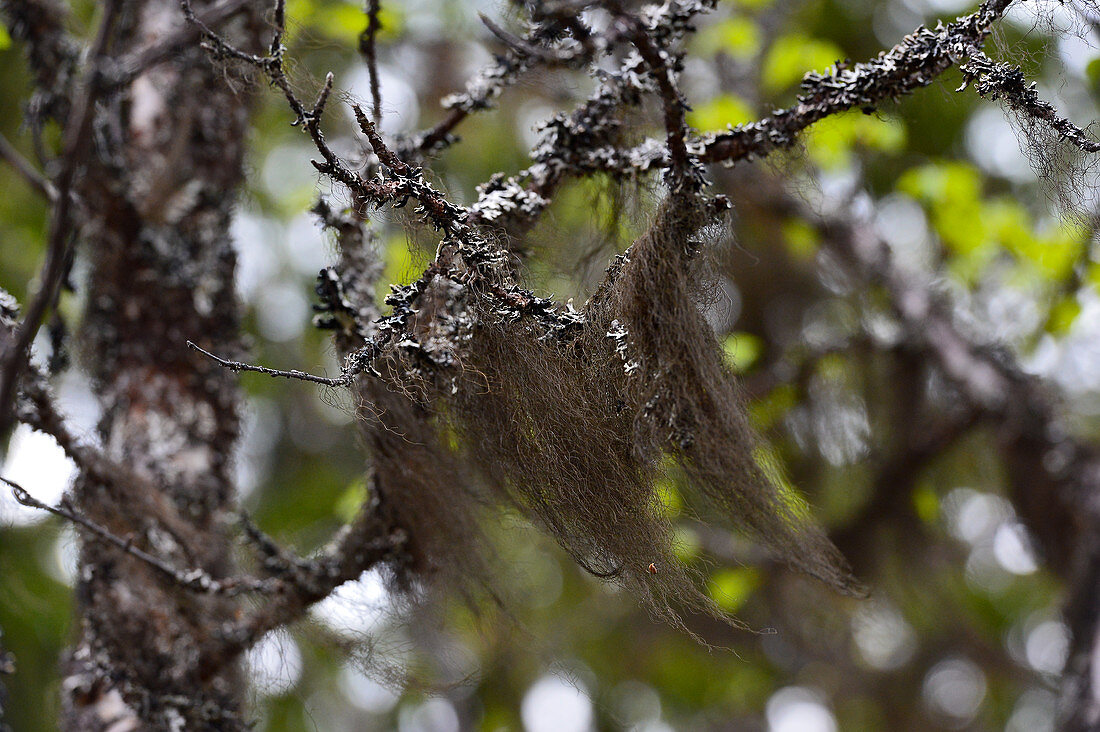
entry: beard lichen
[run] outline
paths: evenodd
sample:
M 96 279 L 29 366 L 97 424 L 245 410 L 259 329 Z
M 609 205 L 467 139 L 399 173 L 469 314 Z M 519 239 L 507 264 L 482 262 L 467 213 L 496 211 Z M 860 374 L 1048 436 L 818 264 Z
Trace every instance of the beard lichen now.
M 673 192 L 661 206 L 650 229 L 612 263 L 602 284 L 581 312 L 555 320 L 539 309 L 539 298 L 516 295 L 510 284 L 467 277 L 462 288 L 450 288 L 442 307 L 466 314 L 458 331 L 448 336 L 458 346 L 450 368 L 421 369 L 413 387 L 399 376 L 415 363 L 394 364 L 389 399 L 413 400 L 431 417 L 432 431 L 454 437 L 409 445 L 376 430 L 371 447 L 384 472 L 407 477 L 386 501 L 435 558 L 431 566 L 445 566 L 454 555 L 468 556 L 464 542 L 476 540 L 478 532 L 463 526 L 475 513 L 462 505 L 484 500 L 471 491 L 454 488 L 453 476 L 475 477 L 489 490 L 486 499 L 520 511 L 555 539 L 586 572 L 619 584 L 661 618 L 685 630 L 682 612 L 702 613 L 741 626 L 702 591 L 699 573 L 676 558 L 674 529 L 659 492 L 669 464 L 685 479 L 689 502 L 759 542 L 792 567 L 851 595 L 862 592 L 845 561 L 810 515 L 806 502 L 792 490 L 749 423 L 743 394 L 699 305 L 706 291 L 703 239 L 714 234 L 724 202 Z M 405 348 L 397 361 L 406 361 L 421 349 Z M 382 411 L 394 415 L 395 404 Z

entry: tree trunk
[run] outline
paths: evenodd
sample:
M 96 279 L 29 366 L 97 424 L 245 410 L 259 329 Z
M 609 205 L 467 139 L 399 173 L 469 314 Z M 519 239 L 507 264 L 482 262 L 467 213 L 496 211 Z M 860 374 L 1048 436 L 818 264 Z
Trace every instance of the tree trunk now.
M 240 315 L 234 289 L 236 258 L 228 233 L 236 187 L 241 181 L 248 112 L 245 96 L 227 84 L 196 44 L 144 73 L 102 105 L 95 120 L 95 146 L 79 192 L 89 211 L 79 239 L 90 261 L 88 300 L 79 346 L 102 408 L 99 430 L 107 456 L 133 469 L 157 490 L 81 481 L 73 498 L 81 512 L 121 536 L 133 537 L 134 545 L 181 567 L 198 567 L 219 578 L 231 569 L 228 511 L 234 499 L 230 453 L 238 436 L 240 395 L 233 375 L 186 348 L 188 338 L 221 354 L 238 350 Z M 65 665 L 63 727 L 68 730 L 191 729 L 242 729 L 242 682 L 238 669 L 213 662 L 222 644 L 217 632 L 235 616 L 237 604 L 227 598 L 184 591 L 144 562 L 86 535 L 78 559 L 79 637 Z M 123 4 L 111 56 L 146 46 L 180 29 L 185 22 L 177 0 L 148 0 Z M 244 46 L 257 47 L 259 30 L 251 23 Z

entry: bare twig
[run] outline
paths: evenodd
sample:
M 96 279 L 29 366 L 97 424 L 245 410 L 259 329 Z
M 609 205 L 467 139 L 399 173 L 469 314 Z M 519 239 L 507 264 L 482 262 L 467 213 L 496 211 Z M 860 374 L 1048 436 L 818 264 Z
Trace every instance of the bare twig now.
M 53 184 L 33 167 L 33 165 L 0 133 L 0 157 L 7 161 L 25 182 L 51 202 L 56 202 L 57 192 Z
M 375 124 L 379 124 L 382 116 L 382 102 L 377 64 L 376 39 L 377 34 L 381 27 L 379 16 L 380 10 L 380 0 L 367 0 L 367 26 L 359 36 L 359 51 L 367 66 L 372 103 L 372 116 Z
M 277 592 L 283 583 L 276 579 L 259 579 L 248 577 L 216 579 L 204 570 L 197 568 L 183 570 L 175 567 L 156 556 L 134 546 L 134 537 L 122 538 L 70 508 L 64 500 L 58 506 L 51 506 L 36 499 L 20 485 L 1 476 L 0 481 L 8 485 L 16 501 L 25 506 L 47 512 L 80 526 L 96 536 L 154 568 L 180 586 L 191 591 L 232 596 L 251 592 L 270 593 Z
M 345 375 L 338 378 L 330 378 L 318 376 L 296 370 L 282 370 L 269 368 L 221 358 L 206 350 L 191 341 L 187 341 L 187 346 L 213 360 L 223 367 L 235 372 L 241 371 L 259 373 L 270 376 L 310 382 L 332 387 L 341 387 L 349 385 L 351 381 L 351 376 Z

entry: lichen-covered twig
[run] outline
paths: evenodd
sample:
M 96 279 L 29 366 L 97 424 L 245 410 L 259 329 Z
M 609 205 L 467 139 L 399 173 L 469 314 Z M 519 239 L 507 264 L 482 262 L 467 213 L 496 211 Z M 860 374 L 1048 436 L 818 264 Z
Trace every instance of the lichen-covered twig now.
M 705 162 L 728 162 L 765 155 L 773 150 L 791 146 L 801 131 L 824 118 L 854 108 L 869 110 L 886 101 L 895 100 L 935 81 L 942 73 L 981 46 L 991 31 L 993 23 L 1001 17 L 1012 0 L 986 0 L 977 12 L 932 30 L 921 28 L 908 36 L 899 44 L 871 61 L 850 66 L 840 62 L 834 74 L 809 73 L 802 82 L 802 93 L 794 106 L 776 112 L 761 121 L 738 126 L 729 132 L 706 136 L 699 143 L 702 148 L 700 155 Z
M 932 30 L 921 27 L 894 47 L 868 62 L 855 64 L 838 61 L 836 71 L 830 74 L 808 73 L 802 83 L 802 93 L 794 105 L 777 111 L 758 121 L 738 125 L 727 132 L 704 135 L 689 141 L 689 146 L 702 162 L 731 164 L 737 161 L 762 157 L 776 150 L 792 146 L 804 130 L 825 118 L 855 108 L 870 111 L 882 103 L 897 99 L 934 82 L 942 73 L 980 48 L 1011 0 L 987 0 L 977 12 Z M 668 165 L 668 148 L 647 141 L 631 149 L 588 147 L 572 153 L 556 171 L 557 176 L 580 175 L 597 170 L 621 177 L 633 177 Z
M 1040 99 L 1034 82 L 1029 83 L 1019 67 L 994 61 L 981 51 L 976 49 L 971 52 L 970 58 L 960 67 L 964 74 L 965 86 L 972 83 L 979 95 L 1001 101 L 1013 111 L 1027 119 L 1047 125 L 1061 137 L 1086 153 L 1100 152 L 1100 143 L 1087 132 L 1060 115 L 1052 105 Z
M 622 37 L 631 34 L 636 41 L 642 32 L 653 40 L 642 42 L 650 53 L 649 63 L 640 53 L 628 53 L 614 73 L 599 71 L 600 84 L 591 96 L 570 113 L 557 114 L 543 125 L 539 142 L 530 154 L 534 164 L 514 175 L 496 177 L 479 187 L 479 200 L 471 206 L 471 219 L 510 231 L 521 231 L 531 226 L 548 206 L 559 186 L 570 178 L 601 172 L 619 179 L 635 179 L 666 163 L 679 143 L 669 139 L 687 135 L 668 131 L 668 123 L 675 129 L 683 125 L 678 93 L 660 92 L 649 70 L 656 69 L 656 76 L 662 75 L 670 49 L 692 31 L 694 19 L 714 7 L 710 0 L 676 0 L 654 9 L 643 18 L 620 16 L 624 21 L 613 26 L 612 32 Z M 662 103 L 666 116 L 666 141 L 650 140 L 635 148 L 623 149 L 620 138 L 623 114 L 640 105 L 645 96 L 657 90 L 663 100 L 675 98 L 677 102 Z
M 533 67 L 579 67 L 595 58 L 601 52 L 615 43 L 615 35 L 594 36 L 576 15 L 589 2 L 577 3 L 574 11 L 552 10 L 546 6 L 536 16 L 534 26 L 526 38 L 514 36 L 483 15 L 481 20 L 491 32 L 508 47 L 508 51 L 475 75 L 467 84 L 464 92 L 450 95 L 443 100 L 443 106 L 449 110 L 447 116 L 433 127 L 399 142 L 398 149 L 403 158 L 417 159 L 439 152 L 455 141 L 454 130 L 472 114 L 492 108 L 494 100 Z M 559 27 L 567 29 L 571 37 L 564 46 L 551 47 L 545 42 L 556 35 Z

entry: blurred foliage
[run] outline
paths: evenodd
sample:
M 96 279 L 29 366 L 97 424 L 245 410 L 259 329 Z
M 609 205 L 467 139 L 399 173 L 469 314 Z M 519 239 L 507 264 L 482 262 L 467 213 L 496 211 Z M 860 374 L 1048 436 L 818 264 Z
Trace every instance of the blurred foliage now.
M 1054 682 L 1065 649 L 1057 582 L 1037 566 L 1005 494 L 1005 476 L 987 429 L 975 428 L 921 468 L 911 488 L 886 508 L 877 502 L 876 467 L 906 434 L 897 403 L 917 393 L 946 414 L 953 405 L 933 374 L 909 374 L 889 346 L 892 324 L 877 296 L 834 278 L 820 252 L 820 232 L 808 223 L 757 206 L 732 186 L 737 212 L 730 248 L 715 259 L 720 295 L 708 314 L 753 399 L 751 414 L 792 476 L 791 500 L 809 499 L 875 592 L 868 602 L 847 601 L 776 566 L 740 536 L 706 527 L 683 503 L 672 474 L 660 493 L 664 509 L 677 520 L 678 557 L 697 571 L 712 597 L 751 628 L 741 632 L 689 617 L 690 630 L 720 648 L 710 649 L 644 615 L 632 600 L 585 575 L 559 550 L 513 516 L 498 530 L 518 605 L 507 609 L 517 622 L 484 629 L 470 608 L 458 607 L 416 629 L 397 625 L 353 591 L 341 611 L 329 603 L 289 636 L 301 668 L 282 683 L 255 683 L 259 730 L 587 729 L 540 726 L 524 711 L 557 699 L 563 711 L 580 698 L 594 729 L 804 729 L 809 730 L 1050 729 Z M 989 165 L 985 104 L 955 90 L 961 77 L 952 71 L 929 88 L 869 116 L 857 110 L 825 121 L 808 132 L 800 150 L 726 179 L 719 186 L 779 176 L 827 207 L 832 186 L 857 184 L 868 191 L 898 258 L 944 269 L 944 287 L 968 303 L 968 321 L 983 338 L 1004 343 L 1077 399 L 1073 424 L 1083 435 L 1099 435 L 1100 381 L 1061 369 L 1097 334 L 1099 273 L 1090 232 L 1058 220 L 1040 183 L 1011 169 L 1024 159 L 1005 149 L 1001 168 Z M 803 73 L 873 56 L 917 27 L 967 11 L 966 3 L 923 0 L 806 1 L 739 0 L 722 4 L 693 40 L 685 88 L 693 107 L 690 124 L 707 131 L 747 122 L 792 101 Z M 329 337 L 308 327 L 314 275 L 334 258 L 332 245 L 305 211 L 319 193 L 330 192 L 309 167 L 310 148 L 281 99 L 261 84 L 250 90 L 256 104 L 248 182 L 236 227 L 253 360 L 275 368 L 336 369 Z M 365 494 L 364 465 L 346 396 L 299 384 L 244 377 L 249 402 L 239 464 L 245 503 L 266 530 L 304 552 L 317 546 L 351 515 Z M 14 730 L 54 729 L 59 665 L 72 621 L 71 576 L 58 568 L 72 535 L 53 520 L 0 527 L 0 629 L 19 671 L 5 680 Z M 380 56 L 387 131 L 411 132 L 441 120 L 440 98 L 456 92 L 496 47 L 475 13 L 510 19 L 515 11 L 489 3 L 383 1 Z M 524 273 L 536 292 L 586 298 L 610 257 L 644 230 L 654 195 L 595 178 L 569 185 L 522 244 L 532 252 Z M 504 93 L 500 106 L 461 125 L 462 141 L 429 165 L 436 182 L 462 202 L 493 172 L 522 169 L 538 123 L 587 92 L 591 79 L 539 71 Z M 360 5 L 338 0 L 290 0 L 292 81 L 309 98 L 328 70 L 352 98 L 369 96 L 355 44 L 365 22 Z M 24 299 L 43 252 L 46 207 L 9 168 L 0 165 L 0 285 Z M 1098 62 L 1091 50 L 1084 75 L 1070 71 L 1049 28 L 1003 22 L 997 47 L 1094 118 Z M 375 216 L 386 282 L 409 282 L 433 254 L 435 241 L 395 211 Z M 388 691 L 369 675 L 410 654 L 419 658 L 438 696 L 413 688 Z M 30 85 L 18 46 L 0 31 L 0 95 L 24 101 Z M 334 103 L 325 125 L 335 150 L 362 156 L 348 115 Z M 0 130 L 33 160 L 19 102 L 0 105 Z M 291 674 L 290 651 L 282 647 L 283 664 L 253 661 L 255 679 Z M 546 679 L 565 679 L 564 692 L 536 695 Z M 73 23 L 88 25 L 92 3 L 82 3 Z M 804 727 L 786 726 L 800 708 Z M 333 619 L 354 619 L 350 633 Z

